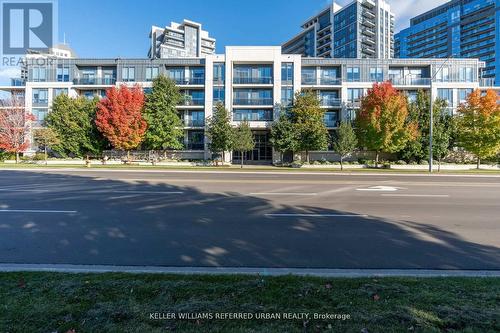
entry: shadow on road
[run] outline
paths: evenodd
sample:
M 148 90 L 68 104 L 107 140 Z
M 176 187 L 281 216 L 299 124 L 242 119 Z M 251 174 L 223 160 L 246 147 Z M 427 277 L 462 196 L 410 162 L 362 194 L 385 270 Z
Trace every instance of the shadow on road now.
M 343 215 L 352 213 L 309 206 L 278 205 L 267 199 L 232 192 L 216 193 L 202 193 L 194 187 L 152 184 L 147 181 L 120 181 L 80 175 L 52 174 L 24 171 L 0 171 L 0 210 L 39 210 L 78 211 L 74 213 L 40 213 L 6 212 L 0 213 L 0 263 L 45 263 L 185 266 L 284 267 L 337 268 L 424 268 L 455 269 L 500 269 L 500 248 L 472 243 L 460 238 L 453 233 L 430 225 L 381 219 L 373 216 L 271 217 L 264 214 L 294 214 Z

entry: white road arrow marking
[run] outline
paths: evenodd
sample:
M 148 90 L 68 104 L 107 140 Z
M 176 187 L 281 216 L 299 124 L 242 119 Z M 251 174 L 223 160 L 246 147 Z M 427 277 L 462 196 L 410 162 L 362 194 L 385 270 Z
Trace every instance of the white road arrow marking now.
M 377 191 L 392 192 L 402 189 L 398 187 L 386 186 L 372 186 L 372 187 L 356 189 L 358 191 Z

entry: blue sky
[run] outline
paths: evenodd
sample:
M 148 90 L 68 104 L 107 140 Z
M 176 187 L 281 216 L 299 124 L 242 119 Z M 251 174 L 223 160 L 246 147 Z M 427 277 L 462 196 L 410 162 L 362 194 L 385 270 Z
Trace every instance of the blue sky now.
M 65 33 L 67 42 L 72 46 L 80 57 L 146 57 L 149 43 L 148 35 L 151 25 L 166 26 L 172 21 L 180 22 L 184 18 L 202 23 L 205 30 L 209 31 L 212 37 L 217 38 L 217 52 L 222 52 L 225 45 L 279 45 L 300 30 L 301 23 L 327 5 L 332 0 L 253 0 L 249 1 L 233 0 L 87 0 L 59 0 L 59 33 L 61 42 Z M 396 15 L 398 28 L 408 26 L 408 18 L 444 2 L 446 0 L 389 0 Z M 351 1 L 349 0 L 339 0 L 340 5 Z

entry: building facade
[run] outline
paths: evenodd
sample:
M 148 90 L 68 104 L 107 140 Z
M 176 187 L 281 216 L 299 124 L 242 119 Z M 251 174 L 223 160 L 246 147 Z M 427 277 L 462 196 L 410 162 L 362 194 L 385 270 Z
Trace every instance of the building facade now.
M 154 59 L 170 58 L 193 57 L 200 57 L 215 53 L 216 44 L 216 40 L 210 37 L 208 32 L 202 29 L 202 24 L 187 20 L 183 20 L 183 23 L 179 23 L 171 22 L 171 25 L 164 28 L 152 26 L 150 34 L 150 48 L 148 52 L 149 58 Z
M 326 8 L 303 23 L 301 32 L 282 45 L 283 53 L 290 54 L 300 54 L 306 57 L 341 58 L 381 58 L 388 59 L 394 57 L 394 14 L 391 13 L 389 4 L 382 0 L 356 0 L 343 7 L 333 2 Z
M 300 55 L 282 54 L 281 47 L 226 47 L 225 54 L 216 54 L 198 58 L 147 59 L 53 59 L 44 63 L 38 61 L 28 65 L 27 79 L 24 83 L 0 88 L 24 98 L 26 110 L 32 113 L 37 120 L 32 127 L 44 126 L 44 119 L 51 109 L 52 102 L 57 95 L 84 96 L 88 98 L 103 97 L 109 87 L 123 85 L 139 85 L 148 93 L 156 76 L 163 74 L 175 81 L 184 97 L 178 107 L 184 125 L 184 149 L 179 156 L 191 159 L 206 159 L 211 157 L 205 132 L 206 120 L 210 117 L 217 102 L 222 102 L 230 112 L 233 126 L 244 120 L 248 120 L 256 141 L 256 149 L 247 153 L 246 160 L 258 162 L 278 161 L 279 155 L 274 152 L 270 143 L 270 127 L 280 114 L 277 105 L 292 105 L 294 93 L 306 89 L 311 89 L 316 93 L 324 110 L 324 121 L 329 131 L 333 132 L 342 120 L 352 120 L 360 104 L 360 99 L 375 82 L 390 81 L 411 99 L 415 98 L 418 90 L 432 91 L 434 97 L 447 99 L 450 113 L 462 102 L 473 89 L 484 87 L 489 82 L 479 80 L 479 73 L 485 64 L 475 59 L 453 59 L 445 62 L 441 59 L 341 59 L 307 58 Z M 239 159 L 239 154 L 227 154 L 229 158 Z M 438 74 L 445 69 L 447 76 Z
M 399 58 L 445 58 L 449 57 L 462 58 L 477 58 L 486 63 L 485 67 L 482 71 L 482 77 L 496 80 L 496 85 L 500 85 L 500 0 L 453 0 L 427 12 L 412 18 L 410 22 L 410 27 L 399 32 L 395 37 L 395 56 Z

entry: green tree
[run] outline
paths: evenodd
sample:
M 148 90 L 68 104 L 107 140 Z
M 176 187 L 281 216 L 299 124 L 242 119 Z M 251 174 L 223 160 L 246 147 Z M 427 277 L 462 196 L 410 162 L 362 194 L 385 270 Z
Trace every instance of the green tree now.
M 433 157 L 438 160 L 438 172 L 440 171 L 442 158 L 443 158 L 448 154 L 451 140 L 451 127 L 447 126 L 447 122 L 443 119 L 433 127 Z
M 327 149 L 329 137 L 328 132 L 323 120 L 324 111 L 320 106 L 320 102 L 315 92 L 309 90 L 296 93 L 294 100 L 294 103 L 290 110 L 291 118 L 298 137 L 298 150 L 305 151 L 307 163 L 309 160 L 309 151 L 314 150 L 322 150 Z
M 299 146 L 299 140 L 295 126 L 291 118 L 290 114 L 281 109 L 279 117 L 271 126 L 271 131 L 270 142 L 276 150 L 280 152 L 281 156 L 281 161 L 283 161 L 283 157 L 284 153 L 288 151 L 293 153 L 298 150 Z
M 60 144 L 60 140 L 56 133 L 53 129 L 49 128 L 40 128 L 33 130 L 33 138 L 34 140 L 44 152 L 44 156 L 45 164 L 47 164 L 47 150 L 55 146 L 56 145 Z
M 244 153 L 251 150 L 255 147 L 255 143 L 254 139 L 253 134 L 247 121 L 242 121 L 238 126 L 233 129 L 234 136 L 232 144 L 232 150 L 241 152 L 241 168 L 243 168 L 244 160 Z
M 182 149 L 183 147 L 181 140 L 184 134 L 182 123 L 179 113 L 176 107 L 182 99 L 182 97 L 174 81 L 162 75 L 153 80 L 152 92 L 146 96 L 146 100 L 144 109 L 143 116 L 147 123 L 148 127 L 145 138 L 144 145 L 147 149 L 157 150 L 162 149 Z
M 458 111 L 459 116 L 457 120 L 458 136 L 459 145 L 476 156 L 477 160 L 477 167 L 479 170 L 481 159 L 492 157 L 500 152 L 500 113 L 499 98 L 496 92 L 490 88 L 483 97 L 478 89 L 474 91 L 468 96 L 466 103 L 459 106 Z
M 95 122 L 97 107 L 97 98 L 89 100 L 84 97 L 70 98 L 65 94 L 61 94 L 54 99 L 51 111 L 45 119 L 47 126 L 52 129 L 60 140 L 59 144 L 53 145 L 52 150 L 63 156 L 73 156 L 82 157 L 88 154 L 100 154 L 106 145 L 106 141 L 97 129 Z
M 350 122 L 346 122 L 342 121 L 340 125 L 336 132 L 336 136 L 333 142 L 333 148 L 340 156 L 340 160 L 341 170 L 343 170 L 343 159 L 355 150 L 357 146 L 358 142 L 355 132 Z
M 391 82 L 384 82 L 379 84 L 375 83 L 363 100 L 356 119 L 356 126 L 358 139 L 362 146 L 376 152 L 376 165 L 378 168 L 380 152 L 396 153 L 404 148 L 408 141 L 414 140 L 418 134 L 418 127 L 417 123 L 413 121 L 409 121 L 408 115 L 407 102 L 406 98 L 392 86 Z
M 233 134 L 234 132 L 230 124 L 230 118 L 229 113 L 222 103 L 218 102 L 216 105 L 213 112 L 213 115 L 207 119 L 207 136 L 210 140 L 210 148 L 212 152 L 218 155 L 220 154 L 222 158 L 222 164 L 224 163 L 225 157 L 225 152 L 232 149 Z
M 418 130 L 417 135 L 413 140 L 409 140 L 404 148 L 399 152 L 400 158 L 401 158 L 408 162 L 413 161 L 419 162 L 429 158 L 429 136 L 430 114 L 430 96 L 426 91 L 418 90 L 416 100 L 408 104 L 408 122 L 418 123 Z M 435 100 L 433 107 L 433 123 L 434 133 L 433 138 L 435 135 L 436 129 L 439 124 L 444 121 L 449 127 L 443 128 L 441 129 L 446 129 L 449 136 L 449 145 L 451 145 L 452 141 L 453 128 L 450 120 L 451 116 L 446 113 L 447 102 L 444 100 L 439 98 Z M 440 138 L 444 138 L 447 136 L 443 136 Z M 437 157 L 435 153 L 433 155 Z

